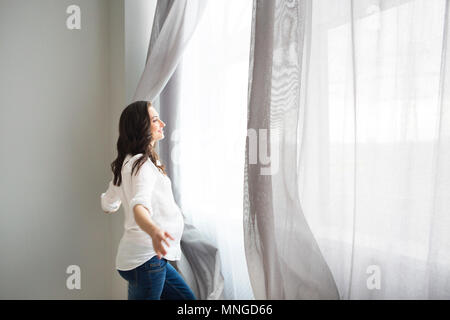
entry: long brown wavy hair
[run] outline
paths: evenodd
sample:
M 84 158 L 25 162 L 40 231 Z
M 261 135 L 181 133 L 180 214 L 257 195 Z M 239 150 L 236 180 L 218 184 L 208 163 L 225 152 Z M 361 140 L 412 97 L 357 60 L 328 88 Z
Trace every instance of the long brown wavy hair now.
M 161 164 L 157 164 L 159 157 L 153 146 L 151 145 L 152 137 L 150 129 L 151 127 L 151 122 L 148 110 L 152 103 L 145 101 L 137 101 L 127 106 L 123 111 L 120 117 L 119 126 L 119 137 L 117 143 L 117 158 L 111 164 L 111 168 L 114 175 L 113 184 L 120 187 L 122 180 L 121 171 L 123 163 L 127 155 L 130 154 L 133 156 L 137 154 L 143 154 L 133 165 L 131 175 L 136 169 L 136 175 L 145 161 L 149 158 L 162 173 L 166 176 L 165 166 Z

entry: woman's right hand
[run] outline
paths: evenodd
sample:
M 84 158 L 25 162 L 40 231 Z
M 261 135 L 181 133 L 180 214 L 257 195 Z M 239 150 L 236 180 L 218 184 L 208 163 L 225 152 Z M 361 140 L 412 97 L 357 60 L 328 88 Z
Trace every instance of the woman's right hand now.
M 163 245 L 163 241 L 167 246 L 168 247 L 170 247 L 170 245 L 167 241 L 167 237 L 173 240 L 176 240 L 166 231 L 162 230 L 162 229 L 157 227 L 152 233 L 151 236 L 154 250 L 158 256 L 158 259 L 161 259 L 162 256 L 166 255 L 167 252 Z

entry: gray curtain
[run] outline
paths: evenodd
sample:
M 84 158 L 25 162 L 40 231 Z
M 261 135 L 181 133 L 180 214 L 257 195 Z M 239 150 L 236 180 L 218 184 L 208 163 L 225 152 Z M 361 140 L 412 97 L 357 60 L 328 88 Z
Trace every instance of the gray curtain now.
M 147 57 L 147 63 L 136 92 L 134 100 L 142 100 L 151 101 L 159 113 L 161 118 L 166 122 L 165 132 L 166 138 L 157 143 L 158 152 L 171 180 L 175 201 L 180 204 L 180 197 L 177 185 L 180 175 L 171 156 L 172 144 L 171 137 L 177 128 L 179 109 L 179 80 L 180 70 L 179 66 L 184 49 L 192 35 L 201 17 L 207 2 L 203 0 L 164 0 L 157 3 Z M 181 260 L 170 263 L 180 272 L 199 300 L 210 300 L 223 299 L 224 279 L 221 272 L 221 264 L 218 249 L 208 241 L 202 235 L 185 217 L 185 224 L 181 242 L 182 255 Z
M 305 28 L 310 4 L 309 0 L 275 1 L 254 0 L 249 80 L 248 127 L 249 137 L 246 144 L 246 157 L 244 187 L 244 226 L 245 248 L 250 278 L 256 299 L 338 299 L 339 295 L 335 282 L 304 216 L 299 198 L 298 177 L 299 126 L 301 91 L 302 84 L 301 77 Z M 266 166 L 269 158 L 271 162 Z
M 162 91 L 175 70 L 182 56 L 183 52 L 203 14 L 206 4 L 206 0 L 164 0 L 157 3 L 150 44 L 147 56 L 147 62 L 137 87 L 133 101 L 143 100 L 152 102 Z

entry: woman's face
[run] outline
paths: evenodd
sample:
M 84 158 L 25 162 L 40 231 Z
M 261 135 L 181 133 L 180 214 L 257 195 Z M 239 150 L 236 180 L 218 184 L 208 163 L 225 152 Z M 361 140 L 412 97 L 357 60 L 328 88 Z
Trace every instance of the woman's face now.
M 165 127 L 165 123 L 161 120 L 159 119 L 159 115 L 153 106 L 149 106 L 149 114 L 150 118 L 151 126 L 152 143 L 156 143 L 155 142 L 164 138 L 164 133 L 163 128 Z

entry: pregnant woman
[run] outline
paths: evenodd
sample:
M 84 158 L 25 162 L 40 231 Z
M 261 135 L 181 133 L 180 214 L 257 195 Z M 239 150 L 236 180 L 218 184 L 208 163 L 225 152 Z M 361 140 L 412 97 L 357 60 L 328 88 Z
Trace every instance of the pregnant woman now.
M 120 118 L 119 129 L 119 137 L 117 143 L 117 158 L 111 164 L 113 177 L 106 192 L 101 195 L 101 205 L 104 212 L 109 213 L 116 212 L 122 203 L 124 207 L 124 234 L 119 244 L 116 260 L 116 268 L 121 276 L 128 281 L 128 299 L 132 300 L 141 299 L 160 300 L 196 300 L 195 296 L 183 279 L 168 261 L 180 260 L 181 255 L 180 242 L 184 226 L 183 216 L 173 197 L 171 182 L 164 169 L 155 150 L 155 143 L 164 138 L 163 129 L 165 125 L 150 102 L 139 101 L 131 104 L 123 110 Z

